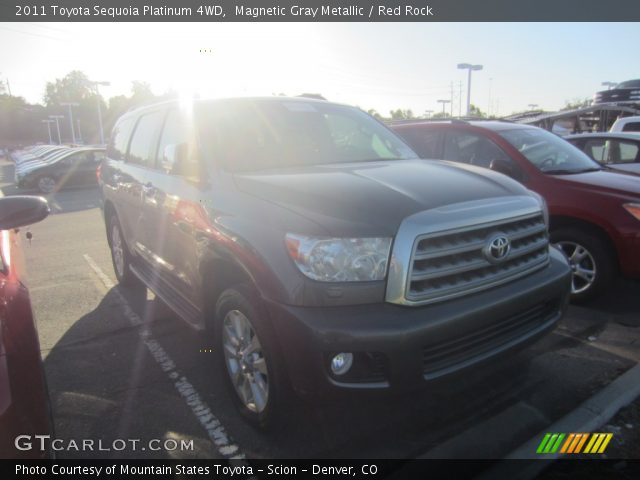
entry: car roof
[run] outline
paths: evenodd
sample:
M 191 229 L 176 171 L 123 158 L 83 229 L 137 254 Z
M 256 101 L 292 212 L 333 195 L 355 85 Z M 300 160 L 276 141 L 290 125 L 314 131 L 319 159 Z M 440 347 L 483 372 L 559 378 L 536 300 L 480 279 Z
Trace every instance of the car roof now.
M 514 123 L 508 121 L 492 120 L 463 120 L 453 119 L 451 120 L 438 120 L 434 121 L 428 120 L 419 120 L 394 123 L 390 123 L 390 126 L 397 127 L 424 125 L 440 125 L 438 126 L 455 125 L 460 126 L 465 125 L 495 131 L 500 131 L 518 129 L 532 129 L 539 128 L 534 126 Z
M 310 103 L 322 105 L 328 104 L 346 106 L 354 108 L 353 106 L 305 96 L 289 97 L 291 96 L 252 96 L 248 97 L 211 98 L 198 99 L 194 99 L 192 103 L 197 104 L 221 103 L 226 102 L 291 102 Z M 120 117 L 120 120 L 129 117 L 135 117 L 147 110 L 155 108 L 164 105 L 176 105 L 181 103 L 181 100 L 173 99 L 142 106 L 127 112 Z
M 568 139 L 593 138 L 607 138 L 626 139 L 631 140 L 640 141 L 640 133 L 622 132 L 588 132 L 590 133 L 571 134 L 562 137 Z

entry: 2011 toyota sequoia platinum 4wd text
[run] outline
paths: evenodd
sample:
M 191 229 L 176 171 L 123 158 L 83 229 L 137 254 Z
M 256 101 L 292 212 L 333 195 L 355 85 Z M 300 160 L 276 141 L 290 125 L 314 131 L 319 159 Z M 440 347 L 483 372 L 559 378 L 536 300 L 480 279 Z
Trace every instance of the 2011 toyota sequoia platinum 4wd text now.
M 188 323 L 211 332 L 219 364 L 236 405 L 253 424 L 265 426 L 277 417 L 289 387 L 304 395 L 339 390 L 398 390 L 414 388 L 523 346 L 554 328 L 567 305 L 571 274 L 565 257 L 548 243 L 546 206 L 541 198 L 500 173 L 444 162 L 425 162 L 383 124 L 356 108 L 306 98 L 272 98 L 196 101 L 189 105 L 171 102 L 138 109 L 121 117 L 115 126 L 99 173 L 108 241 L 117 278 L 123 286 L 141 281 Z

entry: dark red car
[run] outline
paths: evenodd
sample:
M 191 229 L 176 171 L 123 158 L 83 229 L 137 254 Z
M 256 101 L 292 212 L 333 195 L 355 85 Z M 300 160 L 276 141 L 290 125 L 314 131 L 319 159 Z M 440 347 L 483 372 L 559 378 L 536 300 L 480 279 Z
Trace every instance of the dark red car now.
M 393 129 L 408 142 L 422 158 L 450 160 L 478 167 L 489 168 L 510 176 L 545 198 L 549 208 L 551 240 L 568 256 L 573 271 L 572 298 L 577 302 L 591 297 L 608 287 L 616 271 L 634 279 L 640 276 L 640 180 L 638 176 L 605 169 L 581 151 L 561 138 L 540 128 L 500 121 L 453 121 L 442 122 L 418 122 L 393 125 Z
M 28 291 L 23 282 L 24 268 L 16 228 L 40 221 L 48 215 L 49 209 L 46 201 L 40 197 L 26 196 L 0 197 L 0 458 L 36 458 L 46 456 L 47 452 L 36 449 L 22 450 L 15 447 L 16 436 L 26 435 L 33 439 L 33 435 L 52 435 L 47 391 L 40 351 L 38 336 L 34 320 Z

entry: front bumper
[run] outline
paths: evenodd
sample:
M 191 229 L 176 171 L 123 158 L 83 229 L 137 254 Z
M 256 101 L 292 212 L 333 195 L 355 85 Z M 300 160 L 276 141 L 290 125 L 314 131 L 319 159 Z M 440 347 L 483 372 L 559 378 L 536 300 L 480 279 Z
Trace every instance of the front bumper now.
M 536 272 L 505 285 L 457 299 L 420 307 L 406 307 L 387 303 L 336 307 L 299 307 L 266 302 L 293 389 L 302 394 L 315 394 L 328 391 L 356 389 L 397 390 L 413 389 L 434 380 L 445 378 L 505 353 L 518 351 L 554 328 L 567 308 L 570 286 L 570 271 L 563 255 L 551 247 L 549 265 Z M 355 360 L 351 371 L 341 377 L 330 373 L 330 358 L 340 352 L 353 352 Z

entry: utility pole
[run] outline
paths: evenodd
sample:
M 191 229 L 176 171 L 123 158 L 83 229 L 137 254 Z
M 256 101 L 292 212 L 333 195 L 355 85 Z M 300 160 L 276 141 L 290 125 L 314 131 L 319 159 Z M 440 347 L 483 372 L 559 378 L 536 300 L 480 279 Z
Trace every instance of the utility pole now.
M 462 81 L 459 81 L 459 91 L 458 100 L 459 118 L 462 117 L 461 113 L 462 105 Z
M 9 96 L 13 96 L 12 95 L 10 84 L 8 77 L 7 77 L 5 82 L 7 87 L 7 90 L 9 94 Z
M 483 69 L 483 65 L 477 64 L 479 65 L 474 65 L 467 63 L 462 63 L 457 65 L 457 69 L 466 69 L 468 72 L 467 107 L 467 116 L 470 116 L 470 108 L 471 104 L 470 100 L 471 88 L 471 77 L 472 71 L 478 71 Z
M 59 125 L 59 120 L 64 118 L 64 116 L 62 115 L 50 115 L 49 118 L 54 119 L 56 124 L 57 131 L 58 137 L 58 143 L 59 145 L 62 143 L 61 140 L 61 135 Z
M 99 125 L 99 129 L 101 144 L 105 143 L 103 127 L 101 108 L 101 98 L 99 92 L 99 86 L 109 86 L 111 82 L 105 81 L 91 81 L 91 83 L 95 89 L 96 93 L 97 100 L 98 114 Z
M 78 140 L 79 143 L 83 144 L 81 129 L 80 124 L 80 119 L 77 119 L 76 122 L 77 122 Z
M 450 117 L 453 118 L 453 81 L 451 81 L 450 86 Z
M 492 78 L 489 78 L 489 88 L 488 101 L 488 105 L 487 116 L 490 117 L 491 117 L 491 103 L 492 83 Z
M 450 100 L 444 99 L 440 99 L 436 101 L 442 104 L 443 110 L 442 108 L 443 117 L 445 114 L 445 107 L 447 103 L 450 103 Z
M 76 143 L 75 133 L 74 126 L 72 108 L 74 106 L 79 106 L 79 104 L 74 102 L 63 102 L 65 103 L 60 103 L 61 106 L 68 106 L 71 131 L 72 139 L 72 143 Z
M 51 120 L 41 120 L 42 123 L 46 123 L 47 125 L 49 141 L 49 144 L 53 144 L 51 130 L 50 124 L 54 121 Z

